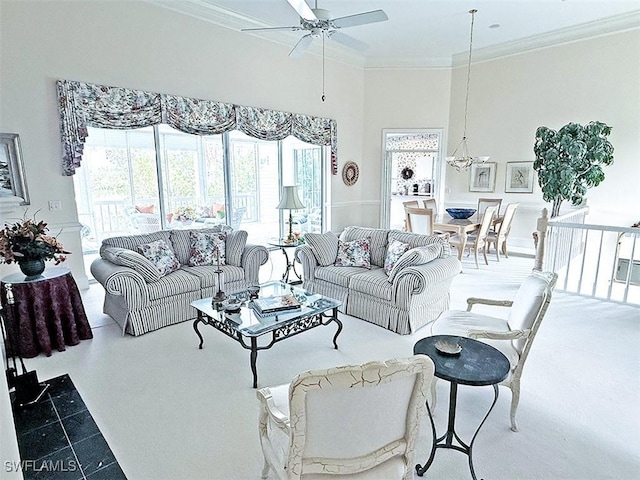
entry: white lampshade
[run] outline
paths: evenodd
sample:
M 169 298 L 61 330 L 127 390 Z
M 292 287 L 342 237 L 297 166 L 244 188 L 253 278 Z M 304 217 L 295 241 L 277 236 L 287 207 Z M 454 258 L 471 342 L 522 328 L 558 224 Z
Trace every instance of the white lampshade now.
M 275 207 L 278 209 L 283 209 L 296 210 L 305 208 L 298 195 L 298 188 L 295 184 L 291 186 L 283 186 L 283 189 L 280 203 Z

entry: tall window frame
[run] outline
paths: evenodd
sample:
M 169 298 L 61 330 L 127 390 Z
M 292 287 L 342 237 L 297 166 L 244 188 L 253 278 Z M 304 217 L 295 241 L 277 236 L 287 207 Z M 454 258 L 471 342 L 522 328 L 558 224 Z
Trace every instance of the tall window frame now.
M 310 190 L 316 199 L 314 205 L 320 205 L 320 210 L 313 210 L 315 220 L 313 224 L 314 231 L 322 231 L 324 214 L 323 208 L 326 185 L 324 176 L 327 154 L 326 148 L 304 143 L 291 137 L 278 141 L 265 141 L 246 136 L 242 132 L 234 131 L 212 136 L 189 135 L 162 124 L 150 127 L 120 131 L 105 129 L 90 131 L 87 145 L 91 147 L 94 139 L 102 137 L 104 132 L 113 132 L 121 138 L 118 146 L 125 148 L 127 180 L 129 184 L 129 194 L 120 198 L 131 205 L 121 206 L 119 212 L 96 213 L 87 211 L 92 203 L 90 189 L 83 185 L 88 183 L 86 169 L 78 168 L 78 174 L 74 179 L 80 221 L 87 226 L 89 231 L 104 230 L 104 217 L 115 216 L 122 220 L 115 227 L 120 235 L 128 226 L 122 209 L 131 207 L 136 203 L 154 203 L 159 223 L 158 228 L 167 228 L 175 208 L 183 204 L 209 205 L 214 204 L 223 205 L 227 224 L 231 224 L 233 213 L 238 205 L 245 208 L 247 222 L 259 221 L 265 212 L 271 221 L 279 226 L 270 232 L 271 237 L 281 237 L 288 228 L 280 210 L 275 209 L 283 185 L 300 178 L 301 198 L 306 198 L 305 191 Z M 140 136 L 142 130 L 147 130 L 146 135 L 154 137 L 147 139 L 146 146 L 154 145 L 155 149 L 157 195 L 155 199 L 137 197 L 134 185 L 129 137 Z M 171 179 L 168 160 L 171 150 L 177 144 L 189 145 L 187 149 L 194 155 L 194 198 L 177 199 L 170 191 Z M 241 145 L 251 154 L 245 159 L 254 165 L 255 184 L 253 192 L 253 201 L 239 202 L 238 182 L 234 175 L 234 148 Z M 218 185 L 212 198 L 207 180 L 209 166 L 202 153 L 208 143 L 220 141 L 221 171 L 224 177 L 222 188 Z M 296 161 L 290 162 L 283 169 L 283 150 L 291 150 L 286 156 L 294 159 L 301 148 L 313 152 L 315 171 L 311 176 L 313 185 L 295 173 L 287 179 L 283 172 L 296 172 L 301 168 Z M 101 240 L 110 234 L 96 239 L 92 249 L 98 248 Z M 261 169 L 268 168 L 271 176 L 264 176 Z M 268 154 L 259 153 L 260 148 L 268 150 Z M 311 224 L 301 225 L 307 232 Z M 311 206 L 300 214 L 313 211 Z M 245 169 L 241 175 L 244 179 L 248 174 Z M 260 181 L 266 181 L 266 185 L 259 187 Z M 260 203 L 262 199 L 265 203 L 261 211 Z M 100 228 L 96 228 L 96 222 L 101 222 Z M 91 247 L 83 248 L 90 253 Z

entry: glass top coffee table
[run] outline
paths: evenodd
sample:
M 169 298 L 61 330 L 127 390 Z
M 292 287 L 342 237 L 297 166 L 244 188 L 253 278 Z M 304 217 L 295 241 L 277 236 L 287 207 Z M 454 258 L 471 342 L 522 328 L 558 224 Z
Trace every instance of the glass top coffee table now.
M 211 297 L 194 301 L 190 305 L 197 309 L 197 317 L 192 326 L 200 340 L 199 349 L 203 348 L 204 339 L 199 329 L 200 324 L 208 325 L 236 340 L 244 348 L 251 351 L 250 362 L 253 375 L 253 388 L 257 388 L 257 372 L 256 363 L 258 351 L 268 349 L 278 342 L 321 325 L 325 326 L 335 321 L 338 327 L 333 339 L 334 348 L 337 349 L 337 338 L 343 327 L 338 318 L 338 308 L 342 302 L 281 282 L 269 282 L 259 286 L 258 299 L 289 294 L 293 295 L 301 305 L 301 309 L 294 312 L 283 311 L 269 316 L 260 316 L 249 306 L 252 299 L 248 289 L 228 294 L 225 302 L 215 302 Z M 258 337 L 270 334 L 270 339 L 267 345 L 258 345 Z M 230 306 L 240 309 L 238 313 L 228 313 Z

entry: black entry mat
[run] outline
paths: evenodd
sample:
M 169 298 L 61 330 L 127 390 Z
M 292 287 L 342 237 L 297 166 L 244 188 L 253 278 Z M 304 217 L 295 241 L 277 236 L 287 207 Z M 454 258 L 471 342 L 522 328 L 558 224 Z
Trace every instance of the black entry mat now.
M 42 399 L 33 405 L 19 408 L 14 405 L 13 412 L 21 460 L 20 465 L 10 465 L 14 469 L 21 469 L 25 480 L 35 479 L 76 480 L 98 480 L 103 479 L 116 480 L 127 479 L 69 376 L 67 374 L 42 382 L 50 385 Z

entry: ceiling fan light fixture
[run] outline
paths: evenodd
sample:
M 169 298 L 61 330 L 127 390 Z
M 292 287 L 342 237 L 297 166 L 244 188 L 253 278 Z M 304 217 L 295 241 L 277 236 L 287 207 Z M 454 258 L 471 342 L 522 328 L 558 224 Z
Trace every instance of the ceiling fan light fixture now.
M 331 20 L 331 14 L 329 10 L 317 8 L 313 8 L 312 10 L 315 15 L 319 21 L 327 21 Z
M 489 156 L 472 156 L 469 152 L 467 142 L 467 129 L 468 107 L 470 84 L 470 79 L 473 37 L 474 23 L 475 13 L 477 13 L 477 9 L 473 9 L 468 12 L 472 15 L 470 33 L 469 53 L 468 58 L 466 91 L 464 117 L 464 123 L 463 136 L 461 141 L 455 149 L 452 155 L 445 157 L 445 161 L 459 172 L 469 169 L 475 163 L 485 163 L 489 158 Z
M 325 39 L 331 40 L 353 50 L 364 52 L 367 48 L 366 44 L 337 30 L 344 28 L 389 20 L 387 16 L 382 10 L 378 10 L 334 18 L 329 10 L 318 8 L 318 1 L 315 0 L 315 8 L 311 8 L 305 0 L 287 0 L 290 6 L 295 9 L 300 18 L 298 26 L 265 27 L 241 29 L 249 32 L 287 30 L 307 32 L 298 41 L 289 53 L 289 57 L 300 57 L 307 51 L 313 39 L 322 39 L 322 101 L 325 101 L 324 87 L 325 77 Z

